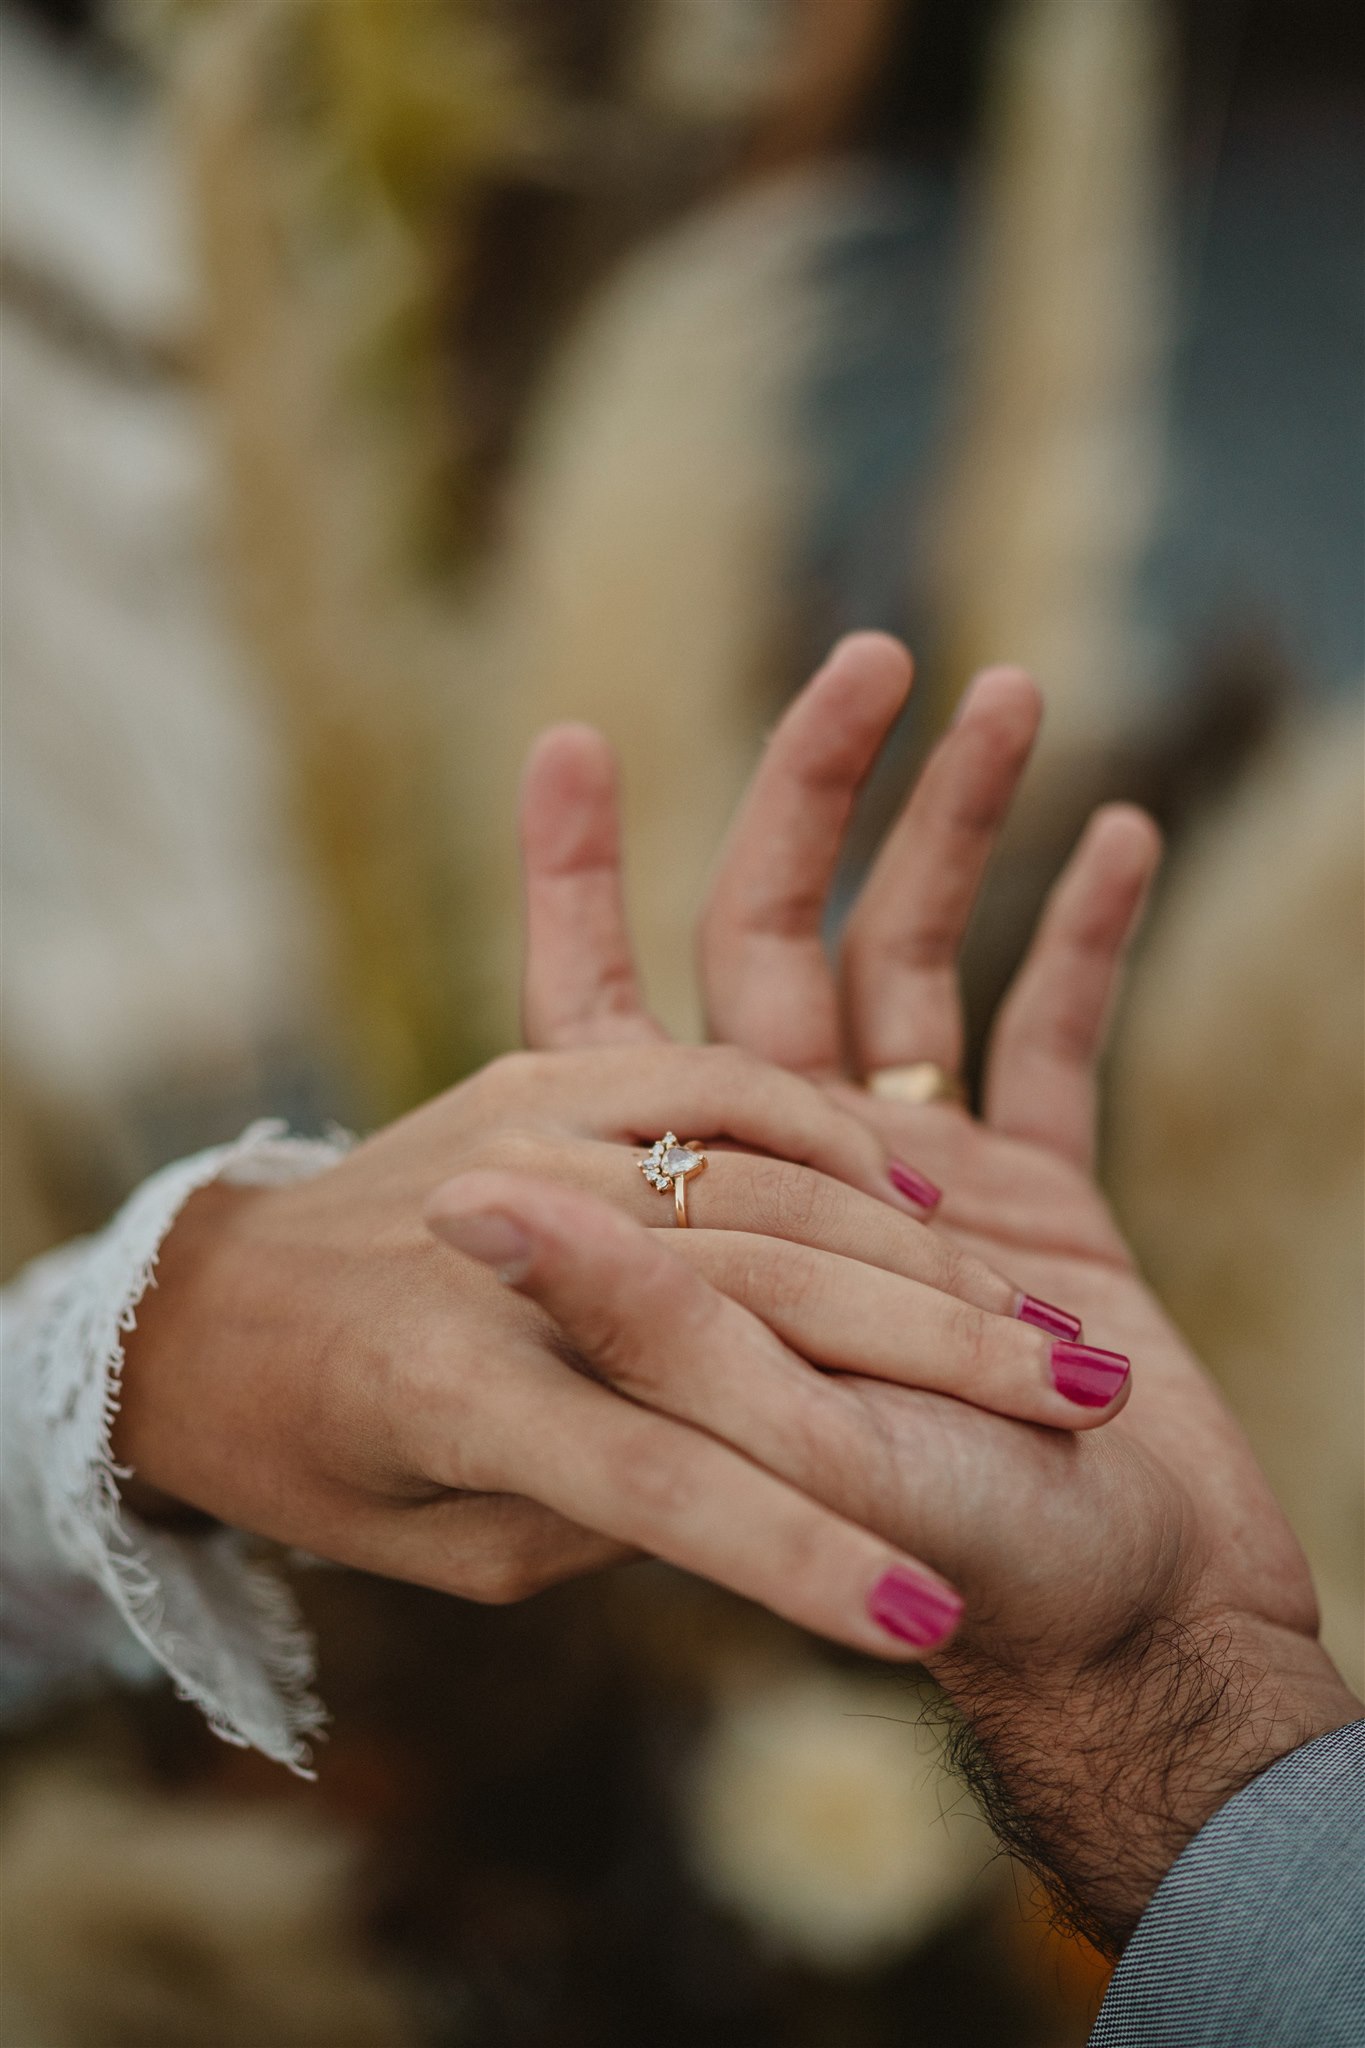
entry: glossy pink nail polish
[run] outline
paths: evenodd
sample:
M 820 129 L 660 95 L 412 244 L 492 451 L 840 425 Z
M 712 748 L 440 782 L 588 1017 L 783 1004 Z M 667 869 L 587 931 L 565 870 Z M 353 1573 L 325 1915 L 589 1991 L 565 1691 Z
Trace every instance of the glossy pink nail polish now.
M 964 1604 L 958 1596 L 902 1567 L 892 1567 L 875 1583 L 868 1597 L 868 1611 L 872 1619 L 890 1635 L 917 1648 L 932 1648 L 947 1639 L 961 1618 Z
M 1073 1342 L 1081 1339 L 1082 1329 L 1081 1319 L 1039 1298 L 1023 1293 L 1015 1312 L 1016 1317 L 1058 1338 Z
M 1107 1405 L 1118 1393 L 1131 1373 L 1130 1360 L 1122 1355 L 1067 1341 L 1053 1344 L 1051 1355 L 1052 1377 L 1059 1392 L 1067 1399 L 1081 1406 L 1095 1408 Z
M 942 1190 L 920 1173 L 899 1160 L 892 1160 L 888 1170 L 888 1177 L 892 1185 L 903 1197 L 925 1210 L 934 1210 L 942 1199 Z

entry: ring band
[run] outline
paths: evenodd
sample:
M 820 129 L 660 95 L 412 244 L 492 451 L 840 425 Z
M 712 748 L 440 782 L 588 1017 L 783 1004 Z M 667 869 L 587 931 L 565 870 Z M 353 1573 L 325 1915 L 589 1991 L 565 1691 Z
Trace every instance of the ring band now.
M 879 1098 L 917 1105 L 940 1101 L 965 1102 L 965 1090 L 960 1079 L 938 1064 L 928 1060 L 878 1069 L 867 1076 L 864 1083 L 867 1092 Z
M 661 1193 L 673 1192 L 677 1227 L 689 1228 L 686 1193 L 688 1180 L 705 1170 L 709 1160 L 697 1143 L 681 1144 L 674 1133 L 668 1131 L 638 1163 L 646 1179 Z

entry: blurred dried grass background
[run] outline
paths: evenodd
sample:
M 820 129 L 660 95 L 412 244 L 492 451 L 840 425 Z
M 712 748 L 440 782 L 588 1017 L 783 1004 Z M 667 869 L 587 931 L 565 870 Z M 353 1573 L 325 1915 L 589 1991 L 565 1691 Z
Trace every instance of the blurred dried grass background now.
M 29 0 L 3 14 L 0 298 L 5 357 L 4 1264 L 97 1219 L 141 1173 L 259 1112 L 369 1124 L 448 1082 L 515 1036 L 517 761 L 536 728 L 562 714 L 602 724 L 624 757 L 633 894 L 660 1011 L 693 1030 L 688 927 L 721 828 L 766 724 L 834 631 L 874 623 L 908 634 L 922 659 L 915 704 L 867 807 L 864 847 L 976 661 L 1022 658 L 1048 690 L 1050 723 L 968 964 L 979 1018 L 1087 806 L 1114 793 L 1151 802 L 1173 840 L 1118 1059 L 1109 1180 L 1159 1285 L 1240 1410 L 1315 1560 L 1333 1650 L 1362 1683 L 1362 918 L 1361 62 L 1349 6 L 1104 0 Z M 726 1599 L 650 1567 L 493 1615 L 339 1574 L 306 1577 L 337 1726 L 316 1791 L 216 1745 L 170 1700 L 98 1698 L 5 1746 L 4 2048 L 231 2042 L 837 2048 L 1080 2041 L 1103 1972 L 1032 1919 L 939 1770 L 914 1686 L 868 1675 Z

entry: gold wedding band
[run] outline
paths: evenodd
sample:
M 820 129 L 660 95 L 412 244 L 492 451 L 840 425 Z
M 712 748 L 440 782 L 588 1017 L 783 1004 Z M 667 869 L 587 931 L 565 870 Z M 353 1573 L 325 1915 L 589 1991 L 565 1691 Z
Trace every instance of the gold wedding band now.
M 674 1133 L 667 1132 L 638 1163 L 646 1179 L 661 1193 L 673 1192 L 677 1227 L 689 1228 L 686 1191 L 687 1181 L 706 1169 L 708 1157 L 696 1142 L 681 1144 Z
M 878 1098 L 919 1105 L 940 1101 L 964 1102 L 965 1090 L 961 1081 L 942 1066 L 928 1060 L 879 1069 L 869 1074 L 863 1083 L 867 1091 Z

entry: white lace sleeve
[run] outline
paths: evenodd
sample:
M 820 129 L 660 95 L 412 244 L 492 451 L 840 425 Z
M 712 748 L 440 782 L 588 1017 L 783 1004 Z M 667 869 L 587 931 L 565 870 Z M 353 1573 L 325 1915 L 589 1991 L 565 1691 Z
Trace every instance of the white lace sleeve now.
M 175 1534 L 145 1524 L 122 1507 L 109 1438 L 119 1399 L 124 1334 L 134 1327 L 136 1306 L 153 1277 L 160 1245 L 189 1195 L 218 1177 L 242 1184 L 276 1184 L 320 1172 L 343 1156 L 343 1143 L 290 1138 L 279 1123 L 260 1123 L 237 1141 L 167 1167 L 140 1187 L 104 1231 L 33 1262 L 0 1296 L 0 1360 L 3 1364 L 3 1425 L 0 1429 L 0 1711 L 10 1714 L 101 1669 L 130 1680 L 165 1668 L 182 1697 L 199 1704 L 217 1734 L 306 1772 L 309 1740 L 325 1718 L 311 1691 L 314 1653 L 285 1586 L 247 1556 L 237 1533 Z

